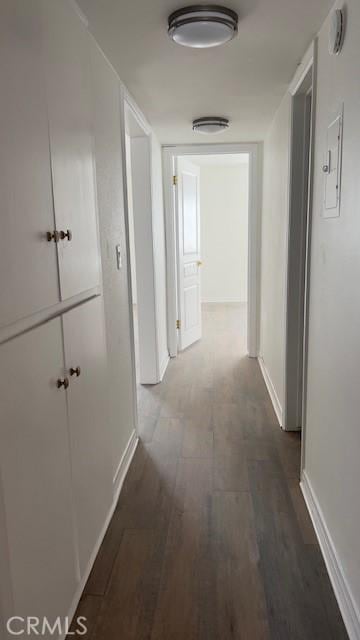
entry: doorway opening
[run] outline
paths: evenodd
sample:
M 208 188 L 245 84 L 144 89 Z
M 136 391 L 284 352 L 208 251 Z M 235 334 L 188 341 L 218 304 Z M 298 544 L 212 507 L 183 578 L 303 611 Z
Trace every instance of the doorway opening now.
M 201 338 L 203 334 L 203 323 L 211 314 L 223 311 L 225 307 L 230 307 L 239 323 L 239 334 L 243 343 L 241 349 L 246 353 L 247 335 L 248 220 L 249 154 L 237 154 L 195 155 L 190 158 L 181 155 L 177 159 L 177 198 L 178 302 L 180 324 L 178 335 L 178 344 L 181 351 Z
M 312 190 L 313 132 L 313 60 L 311 59 L 295 86 L 290 89 L 292 96 L 292 124 L 290 154 L 291 169 L 290 180 L 288 251 L 288 261 L 286 278 L 285 369 L 284 429 L 292 431 L 303 431 L 305 419 L 306 366 L 307 356 L 307 326 L 309 275 L 309 255 Z M 305 441 L 302 433 L 302 443 Z
M 209 312 L 226 305 L 238 309 L 239 335 L 243 341 L 243 352 L 252 357 L 258 357 L 258 297 L 259 255 L 258 238 L 259 234 L 258 211 L 259 177 L 257 145 L 209 145 L 164 148 L 164 167 L 168 271 L 168 335 L 169 351 L 172 358 L 202 337 L 202 317 L 206 318 Z

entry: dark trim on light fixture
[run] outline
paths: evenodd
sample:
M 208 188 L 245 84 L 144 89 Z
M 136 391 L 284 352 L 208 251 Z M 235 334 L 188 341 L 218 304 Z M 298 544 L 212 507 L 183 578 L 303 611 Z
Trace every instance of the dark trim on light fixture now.
M 168 35 L 174 40 L 176 40 L 175 35 L 178 30 L 185 26 L 198 23 L 204 26 L 214 24 L 219 24 L 227 26 L 231 35 L 226 41 L 234 38 L 238 31 L 238 14 L 231 9 L 217 5 L 205 4 L 207 5 L 192 5 L 184 7 L 173 12 L 168 19 Z M 192 45 L 190 44 L 187 46 L 197 46 L 196 44 Z
M 181 17 L 190 13 L 200 13 L 202 12 L 207 13 L 211 12 L 223 14 L 229 18 L 232 24 L 235 23 L 237 27 L 238 18 L 238 14 L 234 11 L 228 8 L 217 5 L 192 5 L 179 9 L 175 11 L 169 16 L 168 20 L 169 28 L 176 19 Z
M 205 132 L 205 128 L 209 126 L 217 126 L 219 131 L 227 129 L 229 126 L 229 122 L 228 118 L 213 116 L 204 117 L 198 118 L 193 121 L 192 126 L 193 131 L 201 132 Z M 216 133 L 215 131 L 212 133 Z

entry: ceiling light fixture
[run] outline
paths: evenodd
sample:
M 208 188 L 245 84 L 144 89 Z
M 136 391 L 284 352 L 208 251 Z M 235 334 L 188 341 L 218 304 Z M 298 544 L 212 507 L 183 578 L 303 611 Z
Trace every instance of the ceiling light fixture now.
M 193 131 L 205 134 L 213 134 L 221 132 L 229 127 L 229 121 L 227 118 L 211 116 L 199 118 L 194 120 L 192 124 Z
M 225 43 L 234 38 L 238 30 L 238 16 L 236 12 L 230 9 L 216 5 L 193 5 L 178 10 L 172 13 L 168 19 L 168 34 L 172 40 L 181 45 L 196 48 L 205 48 L 217 46 Z

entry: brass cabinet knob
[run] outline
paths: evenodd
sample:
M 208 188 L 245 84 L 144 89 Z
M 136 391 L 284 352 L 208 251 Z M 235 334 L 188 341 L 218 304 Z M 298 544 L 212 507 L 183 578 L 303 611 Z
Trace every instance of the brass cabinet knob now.
M 57 382 L 57 388 L 65 387 L 63 388 L 66 389 L 67 389 L 69 385 L 69 379 L 66 377 L 62 378 L 64 379 L 58 379 Z
M 62 230 L 60 232 L 60 239 L 63 240 L 66 238 L 70 241 L 72 240 L 72 232 L 68 228 L 66 232 Z
M 46 234 L 47 241 L 50 242 L 53 240 L 56 244 L 59 241 L 60 235 L 58 231 L 54 230 L 53 232 L 48 231 Z
M 69 371 L 70 372 L 70 376 L 76 375 L 76 377 L 79 377 L 81 373 L 81 370 L 80 366 L 78 366 L 75 368 L 71 367 Z
M 203 266 L 203 262 L 200 260 L 197 261 L 197 266 L 199 267 Z

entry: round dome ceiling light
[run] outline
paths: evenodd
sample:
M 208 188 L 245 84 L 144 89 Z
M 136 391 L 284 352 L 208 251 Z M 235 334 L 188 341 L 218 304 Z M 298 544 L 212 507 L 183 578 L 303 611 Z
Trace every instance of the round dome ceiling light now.
M 344 14 L 342 10 L 336 8 L 331 14 L 330 20 L 329 35 L 329 53 L 337 55 L 340 53 L 342 47 L 344 36 Z
M 193 131 L 205 134 L 215 134 L 221 132 L 229 127 L 229 120 L 225 118 L 221 117 L 205 117 L 199 118 L 194 120 L 192 125 Z
M 225 43 L 234 38 L 238 30 L 238 16 L 236 12 L 230 9 L 216 5 L 193 5 L 178 10 L 172 13 L 168 19 L 168 34 L 173 41 L 181 45 L 196 48 L 203 48 L 214 47 Z

